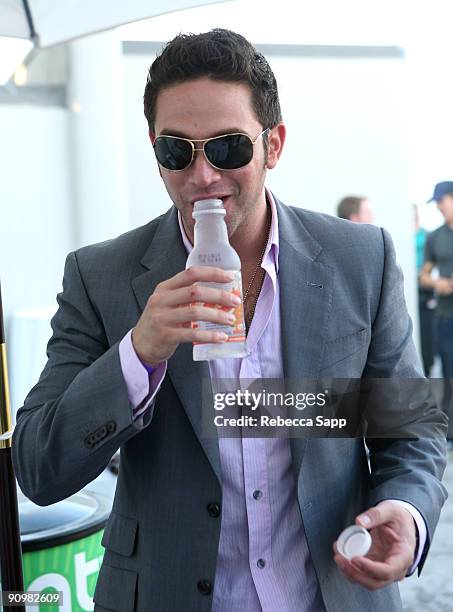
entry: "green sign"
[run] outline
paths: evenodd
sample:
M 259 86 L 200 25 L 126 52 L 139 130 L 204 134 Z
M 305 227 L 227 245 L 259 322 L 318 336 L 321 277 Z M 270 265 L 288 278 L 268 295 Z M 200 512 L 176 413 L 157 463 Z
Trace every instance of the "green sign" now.
M 24 586 L 26 591 L 36 591 L 50 593 L 57 591 L 63 591 L 63 605 L 49 604 L 32 607 L 35 612 L 76 612 L 91 611 L 95 608 L 92 599 L 104 551 L 101 542 L 103 529 L 87 537 L 51 548 L 31 552 L 23 553 Z

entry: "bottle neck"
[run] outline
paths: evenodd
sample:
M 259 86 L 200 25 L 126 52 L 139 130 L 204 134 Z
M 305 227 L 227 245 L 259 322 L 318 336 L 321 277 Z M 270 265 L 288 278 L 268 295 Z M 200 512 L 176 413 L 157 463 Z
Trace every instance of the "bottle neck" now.
M 194 228 L 194 243 L 195 247 L 201 240 L 217 243 L 223 243 L 228 242 L 228 233 L 226 224 L 224 220 L 224 216 L 217 213 L 211 214 L 207 213 L 199 216 L 196 220 Z

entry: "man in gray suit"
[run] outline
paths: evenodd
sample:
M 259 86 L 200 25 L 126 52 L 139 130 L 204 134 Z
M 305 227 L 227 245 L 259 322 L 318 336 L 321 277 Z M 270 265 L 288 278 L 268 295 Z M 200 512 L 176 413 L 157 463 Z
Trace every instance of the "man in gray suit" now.
M 446 494 L 440 480 L 446 463 L 444 439 L 369 439 L 370 467 L 362 439 L 211 438 L 202 434 L 202 379 L 293 379 L 384 377 L 416 378 L 422 375 L 411 338 L 412 329 L 404 301 L 401 276 L 389 235 L 376 227 L 356 224 L 282 204 L 264 185 L 267 170 L 276 167 L 285 139 L 275 78 L 265 58 L 241 36 L 221 29 L 204 34 L 175 37 L 151 66 L 144 99 L 149 131 L 163 181 L 174 206 L 164 215 L 113 240 L 76 251 L 68 256 L 46 367 L 18 413 L 13 449 L 17 476 L 24 493 L 38 504 L 47 505 L 73 494 L 101 473 L 114 452 L 121 446 L 121 461 L 114 506 L 103 537 L 105 554 L 94 597 L 97 611 L 196 612 L 206 610 L 259 612 L 401 610 L 396 582 L 423 565 Z M 228 291 L 194 284 L 200 281 L 226 282 L 229 276 L 219 268 L 183 268 L 193 242 L 193 201 L 215 196 L 224 200 L 229 239 L 241 258 L 249 355 L 245 358 L 193 362 L 191 341 L 224 342 L 223 334 L 190 328 L 191 319 L 231 324 L 229 313 L 235 304 Z M 335 541 L 341 530 L 354 521 L 370 530 L 373 542 L 369 555 L 348 560 L 336 552 Z M 215 303 L 227 308 L 190 307 L 192 302 Z M 443 426 L 442 413 L 433 410 L 434 418 Z

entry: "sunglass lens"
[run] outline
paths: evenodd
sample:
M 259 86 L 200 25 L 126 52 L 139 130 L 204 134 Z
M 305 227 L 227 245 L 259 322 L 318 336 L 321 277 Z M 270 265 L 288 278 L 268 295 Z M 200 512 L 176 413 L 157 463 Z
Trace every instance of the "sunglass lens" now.
M 251 160 L 253 156 L 253 146 L 252 142 L 248 136 L 239 134 L 233 134 L 209 140 L 205 145 L 205 153 L 210 162 L 218 168 L 227 170 L 240 168 L 248 164 Z
M 192 149 L 191 145 L 188 141 L 178 138 L 161 136 L 156 139 L 154 145 L 154 149 L 157 160 L 164 168 L 171 170 L 182 170 L 190 164 L 192 157 Z

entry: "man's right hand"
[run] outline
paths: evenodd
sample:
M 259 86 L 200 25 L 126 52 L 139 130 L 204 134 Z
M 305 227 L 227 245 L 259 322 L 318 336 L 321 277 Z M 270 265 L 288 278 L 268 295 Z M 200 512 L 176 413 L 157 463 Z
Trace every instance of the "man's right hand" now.
M 453 293 L 453 279 L 444 277 L 441 277 L 435 280 L 434 286 L 436 293 L 443 296 L 449 295 Z
M 224 325 L 233 325 L 235 320 L 233 309 L 238 306 L 238 297 L 221 289 L 203 286 L 195 283 L 205 282 L 227 283 L 233 281 L 234 275 L 219 268 L 204 266 L 195 266 L 181 272 L 157 285 L 154 292 L 149 298 L 143 312 L 132 333 L 132 343 L 140 360 L 150 366 L 155 366 L 171 357 L 181 342 L 221 343 L 227 341 L 227 335 L 222 332 L 191 329 L 191 321 L 207 321 Z M 203 306 L 197 303 L 217 304 L 228 309 L 227 311 L 223 309 Z

